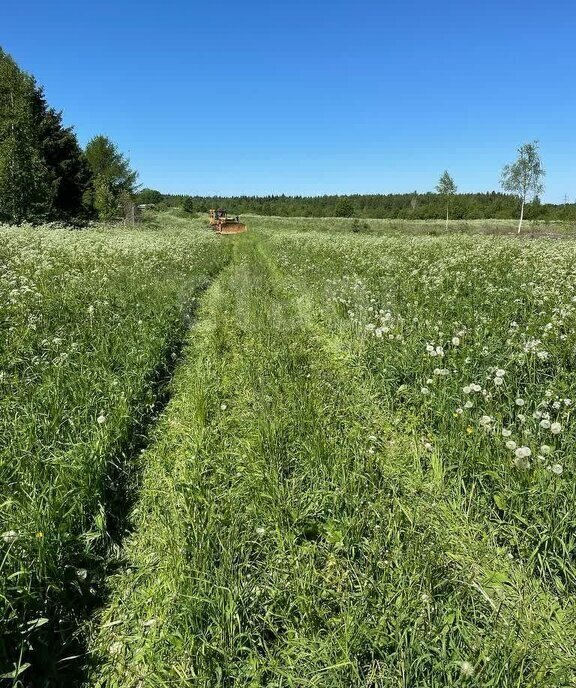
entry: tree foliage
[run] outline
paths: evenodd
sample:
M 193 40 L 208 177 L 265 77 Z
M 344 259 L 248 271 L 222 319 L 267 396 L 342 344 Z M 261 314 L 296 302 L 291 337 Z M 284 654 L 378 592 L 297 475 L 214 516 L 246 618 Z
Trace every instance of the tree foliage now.
M 34 114 L 35 82 L 31 77 L 20 70 L 12 58 L 0 49 L 0 221 L 16 223 L 46 218 L 50 204 L 50 188 L 48 171 L 42 155 L 39 133 L 37 129 Z
M 182 208 L 185 212 L 192 213 L 194 210 L 194 204 L 193 199 L 189 196 L 185 196 L 182 201 Z
M 99 135 L 90 140 L 86 148 L 86 157 L 92 173 L 92 187 L 89 194 L 91 202 L 100 218 L 108 220 L 114 218 L 118 213 L 118 208 L 122 198 L 127 194 L 134 195 L 136 188 L 137 173 L 131 169 L 128 159 L 121 153 L 113 142 L 107 136 Z
M 353 208 L 353 215 L 360 218 L 416 219 L 421 220 L 446 219 L 446 198 L 436 193 L 416 194 L 412 192 L 400 194 L 369 194 L 342 196 L 331 195 L 315 196 L 288 196 L 284 195 L 254 196 L 191 196 L 195 211 L 205 213 L 211 208 L 226 207 L 233 213 L 300 217 L 335 217 L 339 211 L 339 202 L 346 197 Z M 488 219 L 509 219 L 517 216 L 518 200 L 515 195 L 494 191 L 482 193 L 458 193 L 450 198 L 450 217 L 454 220 Z M 532 204 L 526 209 L 526 216 L 534 220 L 576 220 L 576 204 L 567 202 L 559 205 L 543 203 L 539 206 Z M 184 195 L 163 195 L 164 205 L 181 208 Z
M 521 203 L 521 210 L 518 231 L 520 233 L 524 214 L 524 208 L 527 201 L 541 195 L 544 191 L 544 187 L 541 181 L 545 173 L 540 157 L 537 140 L 519 147 L 517 160 L 513 163 L 505 166 L 502 173 L 501 182 L 503 189 L 516 195 Z
M 440 179 L 436 187 L 437 193 L 446 199 L 446 227 L 448 227 L 450 198 L 456 194 L 457 190 L 457 186 L 447 170 L 445 170 Z
M 354 217 L 354 207 L 350 200 L 345 197 L 341 197 L 338 201 L 336 205 L 335 212 L 336 217 Z
M 147 205 L 152 204 L 160 204 L 163 200 L 163 194 L 159 191 L 149 188 L 145 188 L 138 192 L 137 199 L 138 203 Z
M 82 200 L 90 180 L 90 171 L 83 153 L 72 128 L 63 126 L 61 113 L 48 106 L 43 92 L 32 77 L 21 70 L 12 58 L 0 49 L 0 221 L 12 222 L 52 220 L 70 220 L 84 214 L 85 210 Z
M 80 217 L 86 213 L 84 201 L 85 195 L 90 186 L 91 178 L 90 166 L 72 128 L 63 126 L 61 113 L 48 106 L 42 90 L 38 89 L 35 94 L 35 105 L 41 152 L 47 169 L 50 187 L 50 204 L 49 215 L 51 219 L 69 220 Z

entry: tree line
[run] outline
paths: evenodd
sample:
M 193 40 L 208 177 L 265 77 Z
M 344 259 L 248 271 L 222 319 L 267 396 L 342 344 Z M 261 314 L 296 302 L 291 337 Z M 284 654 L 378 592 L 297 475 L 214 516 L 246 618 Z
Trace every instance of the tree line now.
M 80 146 L 73 128 L 64 126 L 61 113 L 48 104 L 43 90 L 32 76 L 21 70 L 12 57 L 0 48 L 0 222 L 9 223 L 59 221 L 71 223 L 85 221 L 90 218 L 110 219 L 118 215 L 122 206 L 135 192 L 137 175 L 130 167 L 129 162 L 108 137 L 101 135 L 94 136 L 84 149 Z
M 446 219 L 446 199 L 444 194 L 439 192 L 388 194 L 372 194 L 301 196 L 273 195 L 265 196 L 212 196 L 163 194 L 148 189 L 143 191 L 144 195 L 141 203 L 150 202 L 167 207 L 186 207 L 189 211 L 205 213 L 211 208 L 223 207 L 235 213 L 303 217 L 347 217 L 427 220 Z M 516 194 L 493 191 L 484 193 L 455 193 L 450 196 L 449 218 L 460 220 L 485 219 L 510 219 L 519 217 L 521 202 Z M 576 203 L 553 204 L 541 203 L 537 197 L 526 208 L 525 219 L 546 221 L 561 220 L 576 220 Z

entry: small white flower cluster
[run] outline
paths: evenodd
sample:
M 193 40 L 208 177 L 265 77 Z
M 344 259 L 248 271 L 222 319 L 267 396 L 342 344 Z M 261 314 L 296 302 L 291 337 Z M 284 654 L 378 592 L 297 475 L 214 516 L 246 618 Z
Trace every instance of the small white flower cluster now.
M 442 358 L 445 356 L 445 352 L 443 346 L 439 345 L 435 345 L 434 343 L 428 343 L 426 346 L 426 350 L 428 354 L 432 357 L 438 357 Z

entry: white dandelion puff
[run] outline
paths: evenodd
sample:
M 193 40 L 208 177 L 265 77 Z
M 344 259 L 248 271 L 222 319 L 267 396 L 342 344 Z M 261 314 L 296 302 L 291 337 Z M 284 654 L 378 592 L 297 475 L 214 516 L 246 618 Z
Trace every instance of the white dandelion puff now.
M 553 422 L 550 427 L 550 431 L 552 434 L 556 435 L 560 434 L 562 430 L 562 425 L 558 422 Z

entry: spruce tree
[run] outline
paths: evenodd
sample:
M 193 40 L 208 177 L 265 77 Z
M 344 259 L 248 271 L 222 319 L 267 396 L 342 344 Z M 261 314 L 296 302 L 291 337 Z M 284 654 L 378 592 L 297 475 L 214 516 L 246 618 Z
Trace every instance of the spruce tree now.
M 14 223 L 43 220 L 47 215 L 50 207 L 51 195 L 48 172 L 42 156 L 38 130 L 34 115 L 35 84 L 32 78 L 21 70 L 10 56 L 0 49 L 0 221 Z
M 61 113 L 48 106 L 42 89 L 37 88 L 34 97 L 35 116 L 42 156 L 48 172 L 51 199 L 49 214 L 51 219 L 71 220 L 86 215 L 86 209 L 83 202 L 84 196 L 90 186 L 91 176 L 90 166 L 72 128 L 63 126 Z

